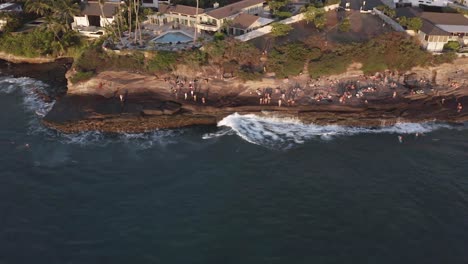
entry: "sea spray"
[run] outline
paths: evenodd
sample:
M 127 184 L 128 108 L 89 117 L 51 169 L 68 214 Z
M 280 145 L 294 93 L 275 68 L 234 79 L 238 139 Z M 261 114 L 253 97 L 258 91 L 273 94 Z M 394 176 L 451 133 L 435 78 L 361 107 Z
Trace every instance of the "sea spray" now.
M 446 124 L 432 123 L 398 123 L 394 125 L 375 128 L 354 127 L 333 125 L 325 125 L 305 124 L 297 119 L 289 118 L 282 118 L 270 116 L 250 114 L 242 115 L 235 113 L 224 118 L 218 123 L 218 127 L 221 127 L 221 133 L 214 133 L 202 136 L 205 139 L 226 135 L 232 132 L 248 142 L 259 145 L 271 148 L 288 148 L 297 144 L 301 144 L 308 140 L 314 139 L 329 140 L 339 136 L 349 136 L 359 134 L 376 134 L 380 133 L 399 134 L 404 134 L 427 133 L 437 129 L 446 128 L 452 128 L 452 126 Z
M 69 134 L 62 133 L 48 128 L 41 123 L 41 118 L 47 114 L 52 109 L 54 102 L 45 102 L 37 93 L 47 94 L 46 90 L 47 84 L 31 78 L 25 77 L 16 78 L 9 76 L 0 76 L 0 93 L 11 95 L 16 93 L 22 97 L 22 105 L 27 113 L 29 113 L 31 117 L 28 123 L 28 134 L 33 135 L 41 135 L 47 138 L 55 139 L 64 144 L 70 144 L 84 146 L 90 146 L 105 147 L 110 144 L 119 143 L 127 144 L 138 149 L 147 149 L 155 146 L 164 147 L 177 141 L 173 139 L 183 133 L 183 129 L 152 131 L 154 132 L 132 134 L 128 133 L 120 134 L 107 134 L 96 131 L 86 131 L 77 133 Z

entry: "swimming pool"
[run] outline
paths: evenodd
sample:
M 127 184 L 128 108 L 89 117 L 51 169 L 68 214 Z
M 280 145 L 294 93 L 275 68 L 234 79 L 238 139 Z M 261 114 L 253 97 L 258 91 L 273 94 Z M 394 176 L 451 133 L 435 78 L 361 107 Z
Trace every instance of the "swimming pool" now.
M 180 42 L 181 43 L 185 43 L 189 42 L 193 40 L 193 38 L 181 32 L 168 32 L 164 34 L 153 39 L 152 41 L 158 43 L 176 43 Z

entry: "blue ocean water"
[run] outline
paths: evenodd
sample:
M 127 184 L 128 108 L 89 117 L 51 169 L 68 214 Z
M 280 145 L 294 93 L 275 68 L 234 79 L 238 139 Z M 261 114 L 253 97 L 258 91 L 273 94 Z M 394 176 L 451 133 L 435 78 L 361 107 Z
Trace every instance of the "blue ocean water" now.
M 294 120 L 280 120 L 274 117 L 232 115 L 221 121 L 219 128 L 191 128 L 130 135 L 106 135 L 95 132 L 66 135 L 50 130 L 41 125 L 40 118 L 53 106 L 40 101 L 31 89 L 48 89 L 46 84 L 30 78 L 0 77 L 0 263 L 266 263 L 468 263 L 468 130 L 466 126 L 453 126 L 441 124 L 404 124 L 377 130 L 323 126 L 304 125 Z M 403 135 L 403 143 L 399 143 L 397 136 Z

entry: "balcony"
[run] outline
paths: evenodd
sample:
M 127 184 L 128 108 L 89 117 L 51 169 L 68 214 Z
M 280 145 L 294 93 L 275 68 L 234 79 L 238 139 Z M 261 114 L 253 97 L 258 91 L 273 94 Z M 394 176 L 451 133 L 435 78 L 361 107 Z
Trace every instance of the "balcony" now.
M 218 26 L 214 23 L 202 21 L 203 22 L 200 22 L 196 25 L 198 29 L 202 30 L 211 31 L 218 31 Z

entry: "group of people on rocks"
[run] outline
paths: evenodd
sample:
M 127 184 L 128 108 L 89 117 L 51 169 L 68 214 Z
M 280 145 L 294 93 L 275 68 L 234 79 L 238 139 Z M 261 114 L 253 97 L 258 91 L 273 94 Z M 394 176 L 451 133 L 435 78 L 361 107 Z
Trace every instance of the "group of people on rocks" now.
M 171 85 L 171 90 L 177 100 L 181 94 L 184 100 L 192 100 L 197 103 L 200 98 L 201 104 L 206 104 L 206 98 L 204 94 L 200 92 L 199 83 L 200 81 L 197 79 L 189 80 L 185 77 L 182 79 L 177 76 L 174 80 L 169 77 L 164 78 L 164 82 L 169 82 Z M 207 82 L 207 79 L 204 80 Z
M 288 106 L 295 106 L 296 102 L 295 100 L 297 92 L 301 89 L 297 87 L 292 88 L 290 92 L 288 92 L 277 87 L 276 89 L 275 87 L 274 93 L 272 88 L 264 88 L 262 91 L 259 87 L 256 91 L 256 93 L 259 98 L 259 104 L 262 105 L 270 105 L 273 100 L 274 96 L 276 101 L 277 99 L 277 103 L 279 107 L 283 106 L 286 104 Z
M 390 72 L 371 76 L 362 75 L 358 80 L 343 82 L 328 78 L 309 79 L 306 85 L 316 91 L 309 98 L 318 103 L 323 101 L 331 103 L 336 97 L 339 103 L 344 104 L 349 102 L 362 103 L 368 104 L 368 95 L 379 91 L 379 94 L 385 94 L 394 99 L 399 96 L 398 90 L 400 77 L 396 77 L 395 73 Z M 295 106 L 298 99 L 302 98 L 305 93 L 297 83 L 297 85 L 286 88 L 259 88 L 255 91 L 260 105 L 273 105 L 277 104 L 279 107 L 286 106 Z M 176 99 L 181 99 L 206 104 L 206 95 L 200 92 L 200 80 L 195 78 L 191 80 L 177 76 L 175 78 L 167 77 L 163 80 L 170 83 L 172 92 Z M 432 87 L 430 82 L 424 78 L 413 80 L 414 83 L 413 88 L 408 90 L 408 94 L 415 94 L 424 93 L 425 88 Z M 462 85 L 459 82 L 453 81 L 448 85 L 453 88 L 458 88 Z M 459 114 L 463 109 L 462 103 L 457 103 L 456 109 Z M 201 79 L 204 81 L 208 83 L 208 79 Z M 441 99 L 443 104 L 445 99 Z M 298 96 L 299 92 L 303 95 Z M 396 82 L 394 77 L 398 79 Z

